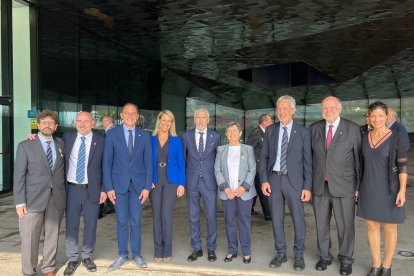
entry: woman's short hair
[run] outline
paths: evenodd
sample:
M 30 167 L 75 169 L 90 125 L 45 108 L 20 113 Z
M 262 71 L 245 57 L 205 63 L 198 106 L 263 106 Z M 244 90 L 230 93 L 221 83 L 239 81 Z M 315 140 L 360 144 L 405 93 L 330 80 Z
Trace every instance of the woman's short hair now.
M 157 135 L 159 131 L 159 127 L 161 118 L 164 114 L 170 117 L 172 123 L 170 128 L 169 130 L 169 134 L 172 136 L 177 136 L 176 131 L 175 118 L 173 114 L 170 110 L 163 110 L 158 114 L 154 131 L 152 133 L 153 136 Z
M 229 128 L 233 126 L 236 126 L 238 128 L 239 132 L 242 131 L 240 124 L 237 124 L 239 123 L 232 121 L 234 122 L 229 122 L 226 126 L 226 132 L 228 129 Z

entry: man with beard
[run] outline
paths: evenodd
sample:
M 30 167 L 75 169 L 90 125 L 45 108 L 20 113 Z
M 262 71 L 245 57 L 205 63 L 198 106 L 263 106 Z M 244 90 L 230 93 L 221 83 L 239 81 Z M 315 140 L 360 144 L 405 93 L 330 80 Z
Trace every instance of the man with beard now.
M 55 263 L 57 252 L 59 230 L 66 204 L 66 197 L 63 154 L 64 144 L 62 140 L 52 136 L 58 126 L 57 115 L 48 110 L 44 110 L 37 115 L 38 136 L 33 140 L 26 140 L 19 143 L 17 150 L 14 168 L 14 199 L 19 220 L 19 227 L 21 238 L 22 264 L 22 275 L 33 275 L 37 274 L 39 243 L 41 233 L 44 227 L 43 260 L 41 266 L 42 274 L 48 276 L 55 275 Z

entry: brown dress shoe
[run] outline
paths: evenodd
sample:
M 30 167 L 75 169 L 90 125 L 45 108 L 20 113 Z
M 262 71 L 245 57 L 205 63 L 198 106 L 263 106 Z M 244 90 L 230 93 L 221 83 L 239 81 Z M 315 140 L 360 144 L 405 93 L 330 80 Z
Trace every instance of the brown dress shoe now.
M 52 272 L 43 273 L 44 276 L 55 276 L 56 274 L 56 273 L 52 271 Z

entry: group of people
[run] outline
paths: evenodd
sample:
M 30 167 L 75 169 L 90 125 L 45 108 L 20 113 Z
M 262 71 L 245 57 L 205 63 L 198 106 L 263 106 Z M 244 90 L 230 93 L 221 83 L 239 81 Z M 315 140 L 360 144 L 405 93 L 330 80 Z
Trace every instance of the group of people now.
M 287 261 L 287 248 L 284 229 L 285 205 L 289 208 L 294 227 L 293 268 L 298 271 L 305 270 L 304 254 L 306 229 L 303 203 L 312 200 L 316 223 L 318 256 L 316 270 L 325 270 L 332 262 L 330 228 L 331 216 L 335 216 L 339 246 L 340 275 L 350 275 L 352 270 L 355 230 L 354 224 L 356 203 L 358 216 L 367 220 L 368 237 L 372 258 L 372 268 L 367 275 L 391 275 L 391 265 L 397 239 L 397 225 L 403 222 L 405 217 L 404 208 L 407 177 L 407 154 L 409 143 L 401 132 L 387 128 L 388 107 L 380 101 L 370 104 L 367 117 L 370 130 L 363 133 L 358 125 L 340 116 L 342 109 L 341 101 L 333 96 L 324 97 L 322 104 L 322 119 L 307 128 L 292 120 L 296 110 L 295 98 L 287 95 L 277 99 L 276 110 L 279 122 L 274 124 L 270 115 L 264 114 L 259 117 L 259 125 L 249 136 L 247 144 L 241 144 L 242 129 L 238 123 L 232 122 L 226 126 L 227 145 L 221 145 L 220 135 L 209 127 L 209 111 L 201 107 L 194 112 L 194 128 L 177 137 L 174 114 L 166 109 L 158 114 L 154 131 L 150 134 L 135 126 L 139 116 L 138 107 L 131 103 L 124 104 L 120 115 L 123 125 L 105 127 L 105 135 L 93 130 L 95 121 L 89 112 L 78 112 L 75 123 L 76 131 L 66 132 L 62 139 L 52 136 L 58 126 L 57 115 L 47 110 L 38 113 L 38 134 L 20 143 L 17 150 L 14 173 L 14 194 L 22 242 L 22 271 L 24 275 L 36 275 L 40 235 L 44 228 L 44 243 L 41 270 L 44 275 L 54 275 L 60 224 L 66 210 L 66 251 L 68 262 L 64 272 L 65 276 L 72 276 L 81 262 L 91 272 L 98 270 L 92 256 L 95 246 L 99 205 L 108 199 L 115 208 L 117 229 L 118 257 L 108 268 L 112 272 L 130 260 L 142 269 L 148 265 L 141 255 L 141 216 L 143 203 L 150 197 L 153 219 L 154 263 L 170 262 L 172 258 L 173 220 L 174 206 L 177 198 L 186 195 L 190 228 L 192 251 L 187 260 L 193 262 L 203 256 L 200 222 L 202 205 L 207 227 L 206 244 L 208 262 L 216 261 L 217 233 L 217 194 L 221 201 L 225 220 L 228 249 L 223 261 L 230 262 L 238 255 L 238 238 L 245 265 L 252 261 L 251 242 L 251 214 L 254 198 L 259 197 L 265 220 L 272 220 L 276 254 L 269 264 L 270 268 L 277 268 Z M 79 223 L 82 215 L 84 223 L 83 243 L 80 262 L 78 251 Z M 380 232 L 381 225 L 385 231 L 385 257 L 381 261 Z M 129 259 L 128 242 L 132 255 Z

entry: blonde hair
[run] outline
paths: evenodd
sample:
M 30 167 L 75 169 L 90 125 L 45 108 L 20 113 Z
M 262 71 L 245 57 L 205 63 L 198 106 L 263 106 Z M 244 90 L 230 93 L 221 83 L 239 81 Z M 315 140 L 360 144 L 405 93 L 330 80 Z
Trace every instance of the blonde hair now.
M 166 114 L 165 115 L 169 116 L 172 122 L 171 126 L 169 130 L 169 134 L 172 136 L 177 136 L 176 132 L 175 119 L 174 115 L 173 114 L 170 110 L 163 110 L 158 114 L 154 131 L 152 133 L 153 136 L 155 136 L 158 134 L 159 130 L 160 120 L 162 116 L 162 115 Z

